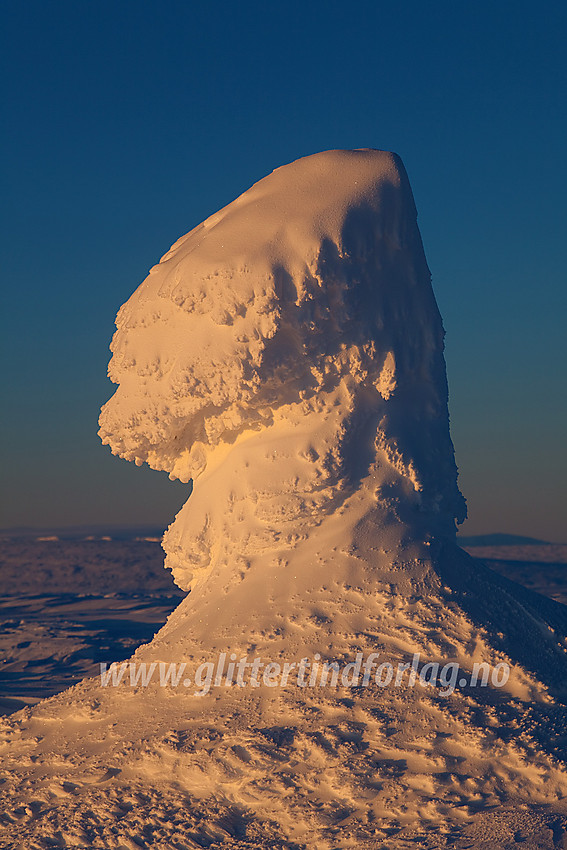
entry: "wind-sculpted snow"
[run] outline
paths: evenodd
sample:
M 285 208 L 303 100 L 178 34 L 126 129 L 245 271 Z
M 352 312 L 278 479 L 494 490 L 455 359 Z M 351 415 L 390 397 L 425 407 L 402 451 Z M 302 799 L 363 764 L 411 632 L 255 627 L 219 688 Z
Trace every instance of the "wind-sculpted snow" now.
M 175 243 L 119 312 L 108 373 L 119 389 L 102 410 L 100 435 L 116 455 L 166 471 L 174 478 L 195 482 L 195 493 L 164 541 L 177 583 L 187 588 L 193 574 L 211 561 L 211 532 L 221 533 L 214 517 L 228 516 L 223 494 L 231 491 L 230 503 L 255 499 L 264 525 L 274 509 L 291 528 L 324 516 L 368 480 L 379 505 L 422 536 L 427 532 L 451 536 L 465 514 L 449 432 L 442 325 L 422 247 L 411 190 L 401 162 L 395 155 L 373 150 L 324 152 L 281 167 Z M 265 456 L 275 445 L 283 458 L 268 465 Z M 207 499 L 207 482 L 215 472 L 215 494 Z M 226 533 L 236 542 L 238 527 L 234 524 Z
M 163 538 L 167 564 L 181 588 L 192 588 L 152 640 L 107 676 L 122 670 L 126 681 L 91 680 L 0 723 L 0 824 L 11 830 L 11 848 L 43 846 L 305 848 L 437 848 L 560 847 L 567 841 L 565 724 L 567 720 L 567 616 L 565 607 L 498 576 L 458 548 L 453 535 L 464 510 L 449 432 L 442 324 L 433 294 L 407 177 L 397 156 L 377 151 L 333 151 L 300 160 L 271 174 L 175 244 L 119 313 L 109 374 L 119 386 L 101 414 L 101 435 L 115 453 L 194 483 L 192 493 Z M 364 659 L 365 675 L 356 681 L 317 679 L 322 668 L 352 669 Z M 442 669 L 456 674 L 449 691 L 427 677 Z M 396 680 L 382 681 L 380 670 L 396 668 Z M 165 676 L 141 681 L 137 672 L 149 670 Z M 478 665 L 493 675 L 478 685 Z M 258 662 L 266 675 L 253 681 Z

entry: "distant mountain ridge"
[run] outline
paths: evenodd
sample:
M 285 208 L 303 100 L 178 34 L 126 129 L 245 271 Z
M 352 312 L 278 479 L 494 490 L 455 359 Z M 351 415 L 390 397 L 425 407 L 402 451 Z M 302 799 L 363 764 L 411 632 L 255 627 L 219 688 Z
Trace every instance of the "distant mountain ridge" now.
M 457 543 L 462 546 L 474 547 L 475 546 L 499 546 L 522 545 L 553 545 L 549 541 L 523 536 L 499 533 L 492 533 L 494 534 L 467 536 L 457 536 Z
M 16 527 L 5 529 L 0 529 L 0 538 L 40 538 L 55 537 L 61 540 L 74 540 L 90 538 L 100 539 L 107 538 L 114 540 L 125 540 L 139 538 L 161 538 L 165 530 L 164 526 L 154 526 L 146 525 L 136 526 L 86 525 L 78 526 L 49 528 L 41 527 Z

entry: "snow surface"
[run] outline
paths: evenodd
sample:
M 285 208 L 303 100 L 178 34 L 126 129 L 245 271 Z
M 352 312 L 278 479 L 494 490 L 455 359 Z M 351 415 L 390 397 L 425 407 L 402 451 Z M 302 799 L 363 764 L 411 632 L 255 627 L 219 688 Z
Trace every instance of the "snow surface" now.
M 184 594 L 172 584 L 171 576 L 163 568 L 163 552 L 158 542 L 139 539 L 109 539 L 89 534 L 90 539 L 78 538 L 76 532 L 60 531 L 58 535 L 44 533 L 38 536 L 0 535 L 0 713 L 9 713 L 59 692 L 87 676 L 98 675 L 100 662 L 120 660 L 129 656 L 140 643 L 150 641 Z
M 491 572 L 456 546 L 455 525 L 465 514 L 449 432 L 442 324 L 432 290 L 408 181 L 398 156 L 376 150 L 319 153 L 278 169 L 175 244 L 119 312 L 109 373 L 119 387 L 100 415 L 101 437 L 115 453 L 194 483 L 191 495 L 164 537 L 167 564 L 180 588 L 191 590 L 152 641 L 135 651 L 135 662 L 216 663 L 220 652 L 281 662 L 316 656 L 343 663 L 376 651 L 382 661 L 456 661 L 468 675 L 476 661 L 510 664 L 510 677 L 502 689 L 459 686 L 450 697 L 431 687 L 300 688 L 219 687 L 200 697 L 191 689 L 148 686 L 105 688 L 94 678 L 3 722 L 7 752 L 2 815 L 17 842 L 50 838 L 65 846 L 196 846 L 353 848 L 559 846 L 567 823 L 563 736 L 565 720 L 567 610 Z

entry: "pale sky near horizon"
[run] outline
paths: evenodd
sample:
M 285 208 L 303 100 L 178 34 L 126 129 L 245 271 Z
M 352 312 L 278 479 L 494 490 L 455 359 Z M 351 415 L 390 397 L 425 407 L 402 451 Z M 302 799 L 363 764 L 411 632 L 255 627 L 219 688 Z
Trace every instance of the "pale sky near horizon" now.
M 566 542 L 565 503 L 567 474 L 565 365 L 566 173 L 567 114 L 565 109 L 567 10 L 563 3 L 470 4 L 361 2 L 350 8 L 334 2 L 207 4 L 63 0 L 50 4 L 32 0 L 2 7 L 2 93 L 6 128 L 0 141 L 4 170 L 2 228 L 3 325 L 2 527 L 169 523 L 186 498 L 187 489 L 159 474 L 112 457 L 97 438 L 98 410 L 114 390 L 105 375 L 115 312 L 175 240 L 275 168 L 304 155 L 331 148 L 372 147 L 396 151 L 404 161 L 415 196 L 424 245 L 445 327 L 452 435 L 469 515 L 463 534 L 504 532 Z

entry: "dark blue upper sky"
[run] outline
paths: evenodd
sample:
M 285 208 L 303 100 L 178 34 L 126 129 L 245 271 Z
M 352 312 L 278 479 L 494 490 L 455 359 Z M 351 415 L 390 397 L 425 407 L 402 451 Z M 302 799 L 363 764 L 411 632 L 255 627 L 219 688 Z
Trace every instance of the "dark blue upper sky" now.
M 452 432 L 470 517 L 463 532 L 512 532 L 555 540 L 567 540 L 563 522 L 566 472 L 565 448 L 566 76 L 567 7 L 561 2 L 407 2 L 217 3 L 61 0 L 51 3 L 30 1 L 2 4 L 3 165 L 2 262 L 3 292 L 3 526 L 168 522 L 186 497 L 186 489 L 163 475 L 113 458 L 96 437 L 98 410 L 113 390 L 105 376 L 115 313 L 173 241 L 276 167 L 305 155 L 331 148 L 376 147 L 400 153 L 413 186 L 425 248 L 446 330 Z

